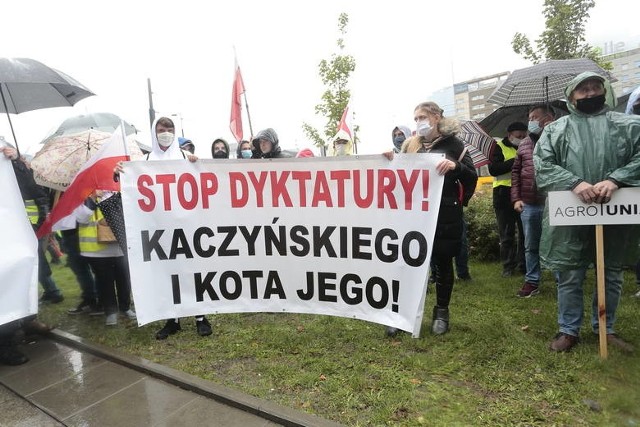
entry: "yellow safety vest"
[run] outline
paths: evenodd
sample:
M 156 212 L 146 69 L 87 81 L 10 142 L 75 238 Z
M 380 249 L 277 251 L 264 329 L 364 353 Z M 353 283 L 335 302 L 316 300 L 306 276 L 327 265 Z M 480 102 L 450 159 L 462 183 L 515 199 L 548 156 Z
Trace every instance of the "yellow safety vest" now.
M 79 224 L 78 228 L 79 244 L 80 252 L 90 253 L 91 252 L 98 252 L 107 249 L 108 244 L 104 243 L 99 243 L 98 240 L 97 224 L 99 220 L 103 218 L 103 216 L 100 210 L 96 209 L 90 220 L 87 224 Z
M 38 209 L 34 199 L 30 199 L 24 201 L 25 207 L 25 209 L 31 224 L 34 225 L 38 224 L 39 214 Z
M 500 186 L 504 186 L 511 187 L 511 171 L 494 177 L 493 184 L 493 188 Z M 517 152 L 517 148 L 506 146 L 502 141 L 498 141 L 497 144 L 502 151 L 505 161 L 515 158 Z

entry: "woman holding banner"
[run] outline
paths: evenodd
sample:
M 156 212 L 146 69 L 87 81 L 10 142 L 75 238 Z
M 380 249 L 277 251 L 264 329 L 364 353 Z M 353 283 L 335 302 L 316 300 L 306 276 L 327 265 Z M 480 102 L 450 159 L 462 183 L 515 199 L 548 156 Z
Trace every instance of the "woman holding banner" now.
M 461 140 L 456 137 L 460 127 L 456 119 L 444 118 L 442 109 L 435 102 L 423 102 L 414 109 L 414 116 L 417 126 L 416 135 L 407 139 L 401 147 L 401 153 L 443 153 L 446 157 L 436 165 L 437 174 L 445 175 L 432 255 L 433 276 L 435 280 L 436 292 L 436 304 L 433 309 L 431 332 L 436 335 L 441 335 L 449 331 L 449 304 L 452 294 L 454 279 L 453 258 L 459 253 L 463 228 L 463 206 L 467 204 L 474 192 L 477 180 L 477 174 L 470 156 Z M 387 328 L 387 335 L 394 336 L 397 331 L 393 328 Z

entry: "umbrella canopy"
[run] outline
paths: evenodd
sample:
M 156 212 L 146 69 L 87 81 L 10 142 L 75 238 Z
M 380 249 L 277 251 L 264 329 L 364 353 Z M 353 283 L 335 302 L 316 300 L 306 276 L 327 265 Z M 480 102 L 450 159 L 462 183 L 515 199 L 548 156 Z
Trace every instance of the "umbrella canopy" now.
M 493 150 L 496 145 L 495 140 L 483 130 L 481 126 L 476 121 L 471 120 L 461 122 L 461 130 L 457 135 L 465 144 L 473 161 L 475 167 L 478 168 L 490 163 Z
M 507 128 L 512 123 L 518 121 L 526 124 L 528 121 L 528 116 L 530 105 L 521 105 L 519 106 L 507 106 L 499 108 L 483 119 L 479 123 L 482 128 L 490 135 L 497 137 L 505 137 L 507 134 Z M 555 101 L 550 104 L 554 110 L 556 119 L 569 113 L 565 101 Z
M 49 140 L 34 157 L 31 162 L 35 180 L 38 184 L 64 192 L 80 169 L 104 143 L 110 139 L 111 133 L 90 129 L 77 134 L 57 136 Z M 133 160 L 142 157 L 142 152 L 133 138 L 127 136 L 127 149 Z
M 527 105 L 511 106 L 501 107 L 496 110 L 479 122 L 480 126 L 489 134 L 496 137 L 504 137 L 507 133 L 507 127 L 512 123 L 516 121 L 527 123 L 528 119 L 528 111 L 531 106 Z M 556 119 L 569 114 L 568 109 L 564 100 L 557 100 L 550 103 L 550 105 L 554 110 Z M 618 98 L 617 106 L 613 111 L 624 112 L 624 107 L 629 97 L 629 93 Z
M 589 58 L 579 58 L 581 59 L 554 60 L 517 70 L 510 74 L 503 84 L 492 93 L 487 102 L 502 106 L 530 105 L 548 103 L 565 98 L 564 91 L 569 82 L 580 73 L 587 71 L 591 71 L 601 75 L 613 82 L 617 80 Z
M 118 115 L 107 112 L 99 112 L 70 117 L 64 120 L 58 127 L 47 139 L 57 136 L 74 134 L 91 129 L 106 132 L 113 133 L 123 121 L 126 135 L 136 134 L 136 128 L 132 125 L 122 120 Z M 46 140 L 42 142 L 47 143 Z
M 9 113 L 17 114 L 29 111 L 53 107 L 72 106 L 79 101 L 95 94 L 66 74 L 51 68 L 35 60 L 26 58 L 0 58 L 0 96 L 2 100 L 0 107 L 0 112 L 6 112 L 14 139 L 17 143 L 14 131 Z

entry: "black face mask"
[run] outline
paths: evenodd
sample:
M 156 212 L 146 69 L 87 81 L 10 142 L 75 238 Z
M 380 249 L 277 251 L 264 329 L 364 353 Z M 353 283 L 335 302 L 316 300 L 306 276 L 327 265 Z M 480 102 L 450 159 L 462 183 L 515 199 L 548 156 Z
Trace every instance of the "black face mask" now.
M 586 114 L 592 114 L 597 112 L 601 110 L 605 103 L 605 95 L 604 94 L 593 97 L 580 99 L 576 101 L 576 109 Z
M 633 106 L 632 110 L 634 115 L 640 115 L 640 104 L 637 104 Z
M 218 151 L 214 153 L 213 158 L 216 159 L 224 159 L 228 158 L 228 154 L 226 152 L 222 151 Z

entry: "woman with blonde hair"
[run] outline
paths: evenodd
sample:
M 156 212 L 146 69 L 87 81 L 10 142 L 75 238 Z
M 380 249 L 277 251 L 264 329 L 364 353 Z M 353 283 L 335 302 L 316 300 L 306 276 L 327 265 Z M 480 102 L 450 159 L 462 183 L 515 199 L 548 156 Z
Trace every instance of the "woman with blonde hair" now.
M 477 174 L 470 156 L 463 142 L 455 136 L 460 130 L 458 120 L 443 117 L 443 111 L 435 102 L 423 102 L 414 109 L 414 118 L 417 126 L 416 135 L 406 139 L 401 148 L 401 153 L 441 153 L 446 156 L 436 165 L 437 174 L 444 175 L 444 182 L 432 253 L 432 274 L 435 279 L 436 295 L 436 304 L 433 309 L 431 330 L 433 334 L 440 335 L 449 331 L 449 304 L 452 293 L 454 280 L 453 257 L 459 253 L 461 243 L 463 222 L 463 206 L 467 204 L 474 192 L 477 180 Z M 394 335 L 398 331 L 387 327 L 387 335 Z

